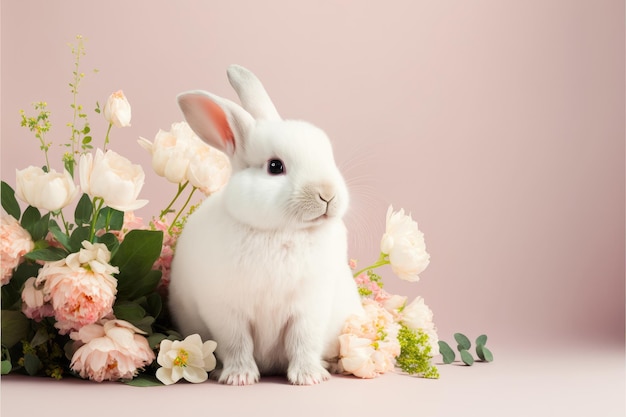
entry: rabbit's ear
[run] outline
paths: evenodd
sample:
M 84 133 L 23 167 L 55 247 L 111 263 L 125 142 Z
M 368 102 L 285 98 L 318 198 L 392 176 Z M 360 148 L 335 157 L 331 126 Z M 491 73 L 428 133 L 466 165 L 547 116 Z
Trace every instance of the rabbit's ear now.
M 198 136 L 210 145 L 232 157 L 237 147 L 241 145 L 254 121 L 251 115 L 235 103 L 228 100 L 203 91 L 192 91 L 180 94 L 177 98 L 178 103 L 189 125 Z
M 252 72 L 241 66 L 237 65 L 230 65 L 227 71 L 228 78 L 231 85 L 235 90 L 240 99 L 243 108 L 251 114 L 256 120 L 280 120 L 281 118 L 268 94 L 260 81 Z

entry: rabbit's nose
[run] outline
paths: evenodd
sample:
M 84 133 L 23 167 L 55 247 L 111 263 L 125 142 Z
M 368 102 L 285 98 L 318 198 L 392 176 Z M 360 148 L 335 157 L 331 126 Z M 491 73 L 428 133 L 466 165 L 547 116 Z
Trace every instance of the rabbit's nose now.
M 335 190 L 333 186 L 329 184 L 322 184 L 319 188 L 318 197 L 319 195 L 320 201 L 321 200 L 327 204 L 327 206 L 329 205 L 331 201 L 335 198 Z

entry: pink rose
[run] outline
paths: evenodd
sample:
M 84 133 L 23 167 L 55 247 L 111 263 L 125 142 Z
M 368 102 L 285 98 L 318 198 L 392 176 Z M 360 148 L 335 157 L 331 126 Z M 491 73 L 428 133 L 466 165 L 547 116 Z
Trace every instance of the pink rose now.
M 0 258 L 1 274 L 0 281 L 1 285 L 5 285 L 10 281 L 14 269 L 19 265 L 22 260 L 22 256 L 34 249 L 34 244 L 30 235 L 18 222 L 15 218 L 3 212 L 0 218 Z
M 79 330 L 70 334 L 71 339 L 75 340 L 74 344 L 77 348 L 72 357 L 71 368 L 83 378 L 88 378 L 97 382 L 108 380 L 115 381 L 121 379 L 132 379 L 140 369 L 153 362 L 155 358 L 154 352 L 150 348 L 143 332 L 126 321 L 120 320 L 103 320 L 102 324 L 91 324 L 83 327 Z

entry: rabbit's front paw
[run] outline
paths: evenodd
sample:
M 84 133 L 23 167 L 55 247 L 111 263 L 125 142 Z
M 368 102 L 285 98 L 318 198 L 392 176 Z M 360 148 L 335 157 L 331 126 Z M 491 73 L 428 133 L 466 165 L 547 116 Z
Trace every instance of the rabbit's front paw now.
M 315 363 L 313 364 L 306 364 L 290 365 L 287 374 L 288 380 L 295 385 L 314 385 L 322 382 L 330 378 L 330 374 L 320 363 Z
M 249 368 L 249 369 L 226 368 L 221 370 L 218 378 L 218 382 L 223 384 L 232 385 L 236 385 L 240 386 L 245 385 L 250 385 L 255 383 L 259 381 L 260 375 L 258 370 L 256 367 L 253 369 Z

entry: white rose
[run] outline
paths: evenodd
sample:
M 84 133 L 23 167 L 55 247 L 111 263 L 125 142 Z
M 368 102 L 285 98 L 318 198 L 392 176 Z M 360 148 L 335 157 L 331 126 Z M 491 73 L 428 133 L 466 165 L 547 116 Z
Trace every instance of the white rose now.
M 130 126 L 131 114 L 131 107 L 123 92 L 120 90 L 110 95 L 105 105 L 103 113 L 106 120 L 117 127 L 125 127 Z
M 388 256 L 393 271 L 402 279 L 414 282 L 419 280 L 419 273 L 423 272 L 429 263 L 430 256 L 426 251 L 423 232 L 419 231 L 417 223 L 412 219 L 410 215 L 405 215 L 403 208 L 398 212 L 393 212 L 393 207 L 390 206 L 387 213 L 386 226 L 386 231 L 381 241 L 381 251 Z
M 136 210 L 147 204 L 148 200 L 137 200 L 138 195 L 144 183 L 145 175 L 141 165 L 132 164 L 129 160 L 110 150 L 105 153 L 98 149 L 94 158 L 91 153 L 81 155 L 79 168 L 80 174 L 80 182 L 82 190 L 93 198 L 97 197 L 102 198 L 107 206 L 122 211 Z
M 23 170 L 16 170 L 16 195 L 22 200 L 32 206 L 42 210 L 53 211 L 57 211 L 68 205 L 77 195 L 79 191 L 74 183 L 70 174 L 66 170 L 62 173 L 57 173 L 54 169 L 46 173 L 42 168 L 31 166 Z

